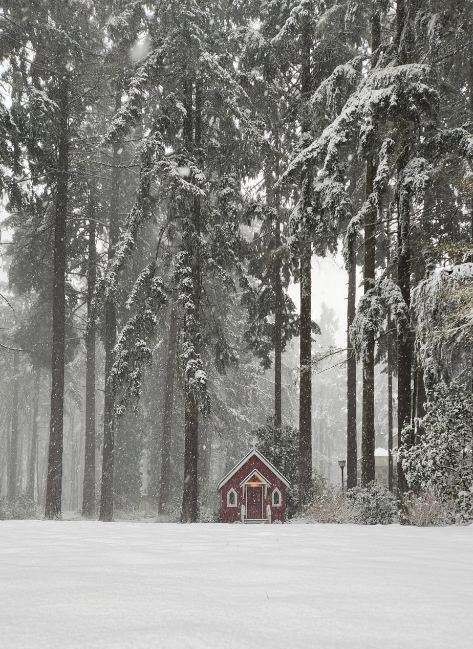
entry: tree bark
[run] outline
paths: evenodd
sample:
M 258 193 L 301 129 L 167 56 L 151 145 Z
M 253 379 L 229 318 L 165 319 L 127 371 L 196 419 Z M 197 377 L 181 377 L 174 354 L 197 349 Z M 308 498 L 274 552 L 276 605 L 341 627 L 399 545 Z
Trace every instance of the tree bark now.
M 423 368 L 420 364 L 417 369 L 418 373 L 417 382 L 416 409 L 416 416 L 418 420 L 424 417 L 426 413 L 426 409 L 425 407 L 427 398 L 426 393 Z
M 276 267 L 274 271 L 274 286 L 276 301 L 275 307 L 274 342 L 274 351 L 275 355 L 274 366 L 274 427 L 278 432 L 282 426 L 282 290 L 279 264 L 277 260 L 275 263 Z M 279 219 L 276 227 L 279 227 Z
M 272 270 L 272 279 L 274 298 L 274 331 L 273 335 L 274 355 L 274 427 L 276 431 L 280 431 L 282 424 L 282 362 L 283 340 L 283 314 L 284 300 L 281 273 L 281 262 L 280 258 L 281 240 L 280 197 L 280 191 L 274 187 L 274 180 L 279 176 L 279 155 L 275 154 L 274 171 L 270 162 L 268 160 L 265 178 L 267 206 L 273 210 L 274 214 L 273 228 L 274 234 L 273 256 L 271 260 Z M 273 155 L 269 154 L 270 160 Z
M 209 485 L 211 450 L 211 434 L 208 421 L 201 423 L 199 431 L 199 440 L 200 444 L 199 451 L 199 470 L 200 490 L 205 495 Z
M 365 486 L 375 480 L 375 439 L 374 416 L 374 393 L 375 345 L 374 332 L 369 332 L 363 357 L 362 411 L 362 444 L 361 483 Z M 364 228 L 364 290 L 365 294 L 374 287 L 375 277 L 376 229 L 377 211 L 373 208 L 365 211 Z M 371 37 L 372 67 L 374 67 L 376 53 L 380 45 L 380 13 L 375 11 L 371 17 Z M 370 155 L 367 160 L 366 167 L 366 200 L 370 197 L 373 192 L 377 166 L 375 162 L 374 155 Z
M 41 368 L 37 365 L 34 369 L 33 396 L 32 423 L 32 431 L 31 438 L 28 461 L 27 488 L 26 491 L 28 497 L 32 500 L 34 500 L 35 494 L 35 486 L 37 465 L 38 447 L 38 426 L 39 404 L 40 381 L 41 375 Z
M 87 280 L 87 319 L 85 339 L 86 355 L 85 417 L 85 432 L 84 469 L 82 495 L 82 516 L 89 518 L 94 518 L 96 511 L 95 477 L 96 469 L 96 459 L 95 455 L 96 441 L 96 404 L 95 400 L 96 364 L 96 328 L 94 302 L 96 282 L 96 206 L 92 192 L 89 198 Z
M 396 0 L 396 31 L 395 33 L 394 44 L 399 54 L 403 50 L 404 46 L 402 42 L 403 38 L 403 33 L 405 25 L 406 13 L 406 7 L 405 0 Z
M 470 39 L 469 60 L 469 90 L 470 120 L 473 125 L 473 43 Z M 470 237 L 469 241 L 472 251 L 473 249 L 473 187 L 470 187 Z M 473 348 L 470 351 L 470 369 L 471 375 L 470 384 L 471 390 L 473 393 Z M 473 426 L 472 428 L 472 448 L 471 452 L 472 472 L 473 475 Z M 425 392 L 425 381 L 423 387 Z
M 66 262 L 66 227 L 68 207 L 69 151 L 70 144 L 69 139 L 69 86 L 68 73 L 64 64 L 60 71 L 58 98 L 58 149 L 56 190 L 54 204 L 54 243 L 53 266 L 52 312 L 51 394 L 50 425 L 45 510 L 45 517 L 51 519 L 59 517 L 61 513 L 63 458 L 64 380 L 65 332 L 65 284 Z
M 393 368 L 394 364 L 393 353 L 393 343 L 392 328 L 393 326 L 390 309 L 388 307 L 387 324 L 387 396 L 388 401 L 387 424 L 388 429 L 387 433 L 388 441 L 388 488 L 392 493 L 394 490 L 393 451 Z M 387 255 L 386 260 L 388 277 L 391 275 L 391 237 L 390 224 L 388 219 L 386 234 L 387 236 Z
M 357 422 L 356 418 L 357 410 L 357 365 L 356 356 L 350 338 L 350 328 L 354 320 L 356 309 L 356 237 L 350 234 L 348 242 L 348 256 L 347 260 L 348 278 L 347 313 L 347 430 L 346 434 L 347 440 L 347 490 L 357 486 Z
M 20 352 L 15 350 L 13 354 L 13 369 L 12 392 L 11 424 L 10 433 L 9 456 L 8 487 L 7 492 L 9 500 L 14 500 L 19 494 L 18 450 L 19 434 L 18 426 L 19 412 L 19 378 Z
M 196 396 L 186 381 L 184 398 L 185 418 L 184 481 L 181 522 L 197 522 L 199 513 L 199 482 L 198 477 L 199 455 L 199 409 Z M 201 220 L 201 201 L 199 196 L 194 196 L 192 202 L 192 238 L 193 248 L 188 251 L 192 259 L 194 322 L 192 329 L 188 335 L 194 338 L 194 344 L 198 354 L 200 350 L 200 325 L 201 291 L 202 280 L 200 242 Z M 186 79 L 185 88 L 185 96 L 187 117 L 185 130 L 189 139 L 189 151 L 193 151 L 199 160 L 201 141 L 201 124 L 202 98 L 200 80 L 195 81 L 195 108 L 193 112 L 193 83 Z
M 199 492 L 198 487 L 198 405 L 195 396 L 187 389 L 185 396 L 185 440 L 184 463 L 184 481 L 181 522 L 197 522 L 199 510 L 198 505 Z
M 305 503 L 310 495 L 312 479 L 312 352 L 312 316 L 311 312 L 312 294 L 311 271 L 312 246 L 307 230 L 309 212 L 312 206 L 312 170 L 309 162 L 303 166 L 301 177 L 301 211 L 302 221 L 300 251 L 300 351 L 299 424 L 299 452 L 298 473 L 299 501 L 300 507 Z M 301 127 L 303 144 L 310 136 L 310 121 L 308 117 L 306 104 L 310 96 L 312 86 L 311 65 L 312 43 L 311 16 L 306 15 L 302 28 L 302 42 L 301 97 L 304 112 Z
M 76 434 L 75 410 L 73 407 L 69 416 L 70 426 L 70 451 L 71 465 L 70 488 L 70 510 L 75 512 L 79 510 L 79 440 Z
M 410 135 L 408 125 L 402 122 L 399 127 L 401 150 L 397 167 L 398 182 L 397 195 L 397 213 L 398 217 L 397 238 L 397 281 L 408 310 L 410 307 L 411 240 L 410 196 L 407 190 L 401 186 L 403 171 L 409 158 L 409 147 Z M 410 422 L 411 415 L 413 348 L 411 330 L 409 324 L 399 326 L 397 341 L 398 356 L 397 363 L 398 387 L 398 407 L 397 411 L 398 429 L 398 448 L 402 443 L 402 431 Z M 397 48 L 399 64 L 404 64 L 408 62 L 410 54 L 407 50 L 408 44 L 406 35 L 407 19 L 406 4 L 405 0 L 397 0 L 397 20 L 395 44 Z M 401 462 L 397 462 L 397 490 L 400 497 L 407 489 L 407 484 Z M 412 438 L 404 440 L 407 445 L 411 445 L 413 441 Z
M 161 461 L 160 486 L 158 498 L 158 514 L 167 514 L 169 510 L 170 475 L 171 467 L 170 462 L 172 434 L 172 423 L 174 400 L 175 367 L 176 361 L 178 326 L 177 309 L 173 306 L 170 311 L 169 330 L 166 363 L 163 411 L 162 418 Z
M 470 42 L 469 72 L 469 97 L 470 119 L 473 124 L 473 43 Z M 473 248 L 473 192 L 472 190 L 470 201 L 470 244 Z M 472 455 L 473 458 L 473 452 Z
M 398 447 L 402 442 L 402 429 L 409 424 L 411 415 L 411 381 L 413 354 L 412 338 L 409 324 L 399 327 L 398 342 Z M 398 201 L 398 258 L 397 269 L 398 283 L 404 300 L 408 308 L 410 307 L 410 273 L 411 261 L 410 238 L 410 199 L 407 191 L 401 189 Z M 401 463 L 398 462 L 398 491 L 401 495 L 406 491 L 407 485 Z M 409 445 L 414 441 L 408 438 L 405 442 Z
M 103 440 L 100 508 L 99 515 L 100 521 L 113 521 L 113 490 L 114 468 L 115 423 L 114 410 L 114 394 L 112 386 L 109 380 L 114 361 L 114 350 L 117 334 L 117 320 L 116 307 L 113 296 L 108 296 L 105 301 L 104 347 L 105 351 L 105 388 L 103 422 Z M 112 157 L 112 171 L 110 205 L 109 228 L 108 263 L 110 265 L 114 257 L 119 234 L 119 215 L 118 211 L 120 182 L 119 152 L 119 145 L 114 143 Z M 117 88 L 115 99 L 115 106 L 117 112 L 121 101 L 121 89 Z
M 388 340 L 387 376 L 388 408 L 388 483 L 388 487 L 391 492 L 394 490 L 393 453 L 393 370 L 392 372 L 393 362 L 391 344 L 391 340 Z M 388 328 L 392 326 L 391 319 L 389 316 L 388 321 Z

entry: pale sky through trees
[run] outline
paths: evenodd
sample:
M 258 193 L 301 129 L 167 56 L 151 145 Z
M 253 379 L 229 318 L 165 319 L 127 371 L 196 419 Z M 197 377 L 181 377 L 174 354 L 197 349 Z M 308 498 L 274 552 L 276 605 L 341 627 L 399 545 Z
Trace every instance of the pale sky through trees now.
M 334 311 L 337 317 L 336 344 L 343 348 L 346 343 L 346 305 L 347 275 L 341 255 L 337 254 L 336 256 L 330 255 L 324 258 L 314 256 L 312 262 L 312 281 L 314 289 L 312 304 L 313 319 L 318 322 L 323 304 Z M 290 287 L 289 292 L 299 311 L 299 285 L 295 284 Z

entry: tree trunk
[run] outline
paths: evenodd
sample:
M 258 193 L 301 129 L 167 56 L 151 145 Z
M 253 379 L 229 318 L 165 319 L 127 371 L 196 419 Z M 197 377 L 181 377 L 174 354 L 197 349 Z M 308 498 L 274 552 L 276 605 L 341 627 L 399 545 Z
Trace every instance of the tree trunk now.
M 312 481 L 312 441 L 311 420 L 312 416 L 311 399 L 312 392 L 311 385 L 312 374 L 311 357 L 311 243 L 304 242 L 301 247 L 300 272 L 300 300 L 301 304 L 300 319 L 300 384 L 299 407 L 299 487 L 301 505 L 305 502 L 309 495 Z
M 393 373 L 392 344 L 390 340 L 388 340 L 387 376 L 388 408 L 388 483 L 388 487 L 391 492 L 394 490 L 393 453 Z M 390 316 L 388 318 L 388 330 L 392 325 Z
M 281 261 L 280 257 L 281 243 L 281 226 L 280 217 L 279 192 L 274 192 L 274 207 L 276 214 L 274 225 L 275 237 L 275 258 L 273 261 L 273 275 L 275 302 L 274 341 L 274 351 L 275 355 L 274 366 L 274 423 L 275 429 L 279 431 L 282 425 L 282 362 L 283 340 L 283 307 L 284 303 L 282 282 L 281 275 Z
M 75 414 L 74 406 L 72 406 L 69 418 L 70 429 L 69 436 L 70 441 L 69 445 L 70 459 L 70 496 L 69 509 L 72 511 L 78 511 L 78 477 L 79 479 L 78 471 L 79 465 L 78 440 L 76 435 Z
M 302 507 L 310 495 L 312 480 L 312 380 L 311 327 L 312 321 L 311 306 L 312 298 L 311 271 L 312 245 L 307 231 L 308 227 L 308 214 L 311 207 L 312 187 L 312 170 L 309 162 L 303 166 L 301 177 L 301 215 L 302 219 L 300 253 L 300 365 L 299 420 L 299 454 L 298 471 L 299 503 Z M 307 102 L 310 96 L 312 86 L 311 69 L 312 40 L 311 25 L 311 17 L 306 15 L 302 29 L 301 99 L 303 104 L 302 137 L 304 144 L 310 135 L 310 120 L 307 114 Z
M 18 426 L 19 412 L 19 368 L 20 360 L 19 351 L 14 351 L 13 358 L 12 402 L 11 413 L 11 426 L 10 433 L 9 456 L 8 487 L 7 492 L 9 500 L 14 500 L 19 494 L 18 450 L 19 434 Z
M 425 385 L 423 367 L 419 364 L 417 369 L 418 375 L 416 383 L 416 418 L 420 419 L 424 417 L 426 413 L 426 408 L 425 408 L 427 399 Z
M 199 484 L 198 477 L 199 455 L 199 410 L 196 396 L 186 381 L 184 398 L 185 416 L 184 483 L 181 522 L 197 522 L 199 513 Z M 194 345 L 198 354 L 200 350 L 200 329 L 201 285 L 202 281 L 201 272 L 200 234 L 201 226 L 201 203 L 200 196 L 194 196 L 192 200 L 192 214 L 193 220 L 192 227 L 193 235 L 190 239 L 193 243 L 193 249 L 188 249 L 192 259 L 194 323 L 188 335 L 194 339 Z M 202 100 L 200 81 L 197 79 L 195 86 L 195 111 L 192 110 L 192 85 L 191 81 L 186 81 L 185 86 L 187 121 L 186 131 L 190 137 L 189 142 L 189 152 L 193 149 L 198 159 L 201 142 L 201 122 Z
M 59 82 L 58 103 L 59 110 L 58 131 L 57 179 L 54 206 L 54 243 L 53 266 L 52 312 L 51 396 L 50 425 L 45 510 L 45 517 L 51 519 L 59 517 L 61 513 L 63 458 L 64 379 L 65 331 L 65 285 L 66 263 L 66 226 L 68 207 L 69 151 L 69 89 L 68 72 L 63 65 Z
M 400 64 L 405 63 L 406 51 L 405 49 L 406 45 L 404 37 L 405 36 L 404 31 L 406 23 L 406 0 L 396 0 L 396 29 L 394 39 L 394 44 L 398 54 L 398 60 Z
M 105 351 L 105 388 L 103 422 L 103 440 L 100 508 L 99 517 L 101 521 L 113 521 L 113 492 L 115 428 L 114 415 L 114 396 L 113 389 L 109 380 L 114 361 L 114 350 L 117 334 L 117 320 L 116 307 L 113 296 L 108 296 L 105 301 L 104 347 Z M 120 180 L 119 153 L 119 144 L 113 145 L 109 229 L 108 262 L 110 266 L 114 256 L 119 234 L 119 228 L 118 215 Z M 117 112 L 121 102 L 121 90 L 117 89 L 115 100 L 115 107 Z
M 196 522 L 198 518 L 198 429 L 198 405 L 195 396 L 188 390 L 186 390 L 185 399 L 185 441 L 184 464 L 184 483 L 182 509 L 182 522 Z
M 275 312 L 275 318 L 274 333 L 275 337 L 274 344 L 274 351 L 275 355 L 274 366 L 274 426 L 276 430 L 280 430 L 282 426 L 282 299 L 281 301 L 282 290 L 279 263 L 275 262 L 276 267 L 274 271 L 274 287 L 276 299 Z
M 209 484 L 211 449 L 211 435 L 208 421 L 201 423 L 199 434 L 200 434 L 199 441 L 200 442 L 199 449 L 199 473 L 200 489 L 203 494 L 207 496 L 207 491 Z
M 37 365 L 34 369 L 33 399 L 32 420 L 32 431 L 29 454 L 28 461 L 27 488 L 27 496 L 33 501 L 35 497 L 35 487 L 37 463 L 38 451 L 38 426 L 39 404 L 40 381 L 41 375 L 41 368 Z
M 164 397 L 162 419 L 161 460 L 160 486 L 158 500 L 158 514 L 166 514 L 169 510 L 170 472 L 171 467 L 170 462 L 172 434 L 172 423 L 174 399 L 175 366 L 176 362 L 178 327 L 177 309 L 173 306 L 170 312 L 169 331 L 166 362 Z
M 411 387 L 412 385 L 411 402 L 410 423 L 413 429 L 413 442 L 415 439 L 415 431 L 416 427 L 415 422 L 417 414 L 417 406 L 418 384 L 418 380 L 419 370 L 417 360 L 415 353 L 413 355 L 412 372 Z
M 402 442 L 402 429 L 409 424 L 411 415 L 411 379 L 413 359 L 412 337 L 409 324 L 399 326 L 398 341 L 398 447 Z M 397 270 L 398 282 L 404 301 L 409 309 L 410 303 L 410 270 L 411 262 L 410 239 L 410 199 L 408 193 L 405 189 L 401 189 L 398 201 L 398 257 Z M 401 463 L 398 461 L 398 492 L 401 494 L 406 491 L 407 485 Z M 409 445 L 414 441 L 408 438 L 405 442 Z
M 282 425 L 282 362 L 283 340 L 283 314 L 284 300 L 281 273 L 281 262 L 280 258 L 281 244 L 280 195 L 279 190 L 274 187 L 274 180 L 279 176 L 279 157 L 277 153 L 274 162 L 274 179 L 272 166 L 268 160 L 265 177 L 266 193 L 266 205 L 274 211 L 274 235 L 273 256 L 271 260 L 272 270 L 272 280 L 274 296 L 274 332 L 273 336 L 274 354 L 274 430 L 280 430 Z
M 410 133 L 406 123 L 402 123 L 398 126 L 400 130 L 401 152 L 397 167 L 398 182 L 397 195 L 397 213 L 398 217 L 397 238 L 397 281 L 407 308 L 410 308 L 411 239 L 410 197 L 407 190 L 401 186 L 403 171 L 409 158 L 409 149 Z M 402 444 L 402 429 L 409 424 L 411 413 L 413 349 L 410 324 L 399 326 L 397 341 L 398 353 L 397 365 L 398 383 L 398 447 Z M 410 54 L 407 50 L 408 40 L 406 33 L 407 21 L 406 0 L 398 0 L 396 12 L 397 21 L 395 43 L 398 54 L 398 64 L 404 64 L 408 62 Z M 407 489 L 407 484 L 401 462 L 397 462 L 397 490 L 400 497 Z M 412 437 L 403 441 L 409 446 L 413 442 Z
M 424 378 L 424 372 L 419 358 L 416 359 L 415 366 L 415 370 L 414 385 L 413 389 L 415 392 L 412 399 L 413 405 L 413 422 L 414 434 L 413 443 L 418 444 L 422 436 L 423 430 L 421 421 L 426 413 L 425 407 L 427 398 L 426 394 Z M 413 357 L 416 358 L 415 352 Z
M 374 332 L 369 332 L 363 356 L 362 414 L 362 444 L 361 483 L 365 486 L 375 480 L 375 439 L 374 416 L 374 393 L 375 345 Z M 365 211 L 364 228 L 364 290 L 365 294 L 374 287 L 375 277 L 376 229 L 377 211 L 373 208 Z M 375 11 L 371 17 L 371 37 L 372 67 L 374 67 L 376 53 L 380 45 L 380 13 Z M 366 166 L 366 200 L 370 197 L 373 192 L 377 166 L 373 155 L 369 155 Z
M 470 119 L 473 124 L 473 42 L 470 41 L 470 49 L 469 72 L 469 95 L 470 115 Z M 473 248 L 473 188 L 471 192 L 470 205 L 470 243 Z M 473 459 L 473 452 L 472 457 Z
M 469 60 L 469 88 L 470 120 L 473 125 L 473 41 L 470 39 Z M 469 240 L 472 251 L 473 249 L 473 188 L 470 184 L 470 206 L 469 204 L 470 212 L 470 240 Z M 471 390 L 473 393 L 473 347 L 470 350 L 470 370 L 471 374 L 470 385 Z M 472 473 L 473 475 L 473 429 L 472 432 L 471 451 Z M 425 392 L 425 381 L 423 387 Z M 469 183 L 472 183 L 471 178 Z
M 390 309 L 388 307 L 387 324 L 387 397 L 388 401 L 387 424 L 388 429 L 387 433 L 388 441 L 388 487 L 391 492 L 394 492 L 393 452 L 393 369 L 394 365 L 393 350 L 392 321 Z M 386 258 L 387 272 L 388 276 L 392 276 L 391 265 L 391 235 L 389 217 L 386 230 L 387 242 L 387 254 Z
M 348 242 L 348 256 L 347 260 L 348 274 L 347 317 L 347 431 L 346 435 L 347 439 L 347 490 L 357 486 L 357 422 L 356 418 L 357 408 L 357 367 L 356 356 L 350 338 L 350 328 L 354 319 L 356 310 L 356 236 L 350 235 Z
M 148 479 L 147 494 L 149 501 L 149 505 L 158 510 L 159 506 L 160 478 L 162 466 L 162 424 L 166 387 L 166 357 L 169 343 L 167 339 L 166 348 L 159 349 L 154 360 L 152 373 L 150 378 L 153 384 L 153 390 L 151 394 L 151 399 L 154 405 L 154 415 L 151 433 L 149 437 L 148 450 Z M 168 312 L 165 319 L 166 325 L 169 325 L 169 320 L 170 316 Z
M 94 308 L 94 301 L 96 282 L 96 207 L 94 199 L 91 193 L 89 200 L 87 279 L 87 319 L 85 339 L 86 355 L 85 417 L 85 436 L 82 511 L 83 517 L 94 518 L 96 511 L 95 477 L 96 469 L 96 459 L 95 455 L 96 439 L 95 387 L 96 375 L 96 326 Z

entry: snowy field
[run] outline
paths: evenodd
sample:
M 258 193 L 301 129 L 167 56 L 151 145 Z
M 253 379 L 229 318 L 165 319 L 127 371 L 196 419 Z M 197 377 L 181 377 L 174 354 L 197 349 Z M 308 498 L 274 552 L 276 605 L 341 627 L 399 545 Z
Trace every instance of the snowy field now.
M 184 649 L 188 648 L 225 649 L 470 649 L 473 645 L 473 527 L 422 529 L 395 526 L 377 527 L 313 525 L 256 526 L 226 525 L 182 525 L 142 523 L 52 522 L 0 522 L 0 646 L 5 649 Z

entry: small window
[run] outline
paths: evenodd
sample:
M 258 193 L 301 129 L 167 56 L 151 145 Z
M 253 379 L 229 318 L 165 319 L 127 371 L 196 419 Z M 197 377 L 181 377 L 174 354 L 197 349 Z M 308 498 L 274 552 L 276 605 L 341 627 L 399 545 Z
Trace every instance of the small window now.
M 237 507 L 237 492 L 232 487 L 227 493 L 227 506 L 230 507 Z
M 272 495 L 272 505 L 276 507 L 282 506 L 281 505 L 281 492 L 277 488 L 273 490 Z

